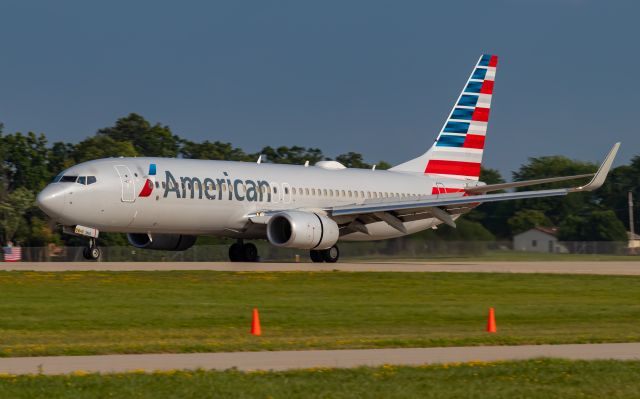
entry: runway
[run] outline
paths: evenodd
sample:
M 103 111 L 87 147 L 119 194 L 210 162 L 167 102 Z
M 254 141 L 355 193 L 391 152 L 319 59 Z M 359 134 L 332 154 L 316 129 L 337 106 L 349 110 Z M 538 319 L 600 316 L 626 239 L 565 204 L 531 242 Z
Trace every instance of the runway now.
M 0 263 L 0 270 L 26 270 L 55 272 L 56 271 L 120 271 L 191 270 L 277 272 L 282 271 L 312 271 L 316 272 L 327 271 L 360 272 L 471 272 L 494 273 L 541 273 L 574 274 L 625 275 L 640 275 L 640 261 L 566 262 L 562 261 L 548 262 L 522 262 L 496 261 L 494 262 L 380 262 L 358 263 L 247 263 L 215 262 L 61 262 L 36 262 Z
M 613 359 L 620 360 L 640 360 L 640 343 L 615 343 L 609 344 L 539 345 L 509 346 L 480 346 L 470 347 L 334 350 L 246 352 L 178 354 L 149 354 L 86 356 L 64 356 L 9 358 L 0 358 L 0 373 L 19 374 L 65 374 L 77 371 L 109 373 L 113 372 L 174 370 L 181 369 L 208 369 L 223 370 L 234 368 L 245 371 L 256 370 L 282 370 L 302 368 L 345 368 L 361 366 L 380 366 L 385 364 L 404 365 L 417 365 L 458 362 L 482 361 L 517 360 L 546 357 L 579 360 Z

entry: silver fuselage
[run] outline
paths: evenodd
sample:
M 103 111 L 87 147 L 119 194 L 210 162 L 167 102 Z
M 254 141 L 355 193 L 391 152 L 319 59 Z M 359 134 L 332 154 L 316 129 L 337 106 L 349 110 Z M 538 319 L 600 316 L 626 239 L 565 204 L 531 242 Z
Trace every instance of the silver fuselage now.
M 68 182 L 55 182 L 48 185 L 38 196 L 38 204 L 48 215 L 61 224 L 89 226 L 105 232 L 142 233 L 160 233 L 227 236 L 237 238 L 266 238 L 264 226 L 251 223 L 248 215 L 269 211 L 301 209 L 321 212 L 331 207 L 368 202 L 377 202 L 437 195 L 451 189 L 462 189 L 468 184 L 476 186 L 478 182 L 428 176 L 422 174 L 362 169 L 332 169 L 327 167 L 223 161 L 156 158 L 111 158 L 85 162 L 63 171 L 63 176 L 95 176 L 96 182 L 90 185 Z M 402 236 L 402 233 L 382 221 L 368 225 L 369 234 L 353 233 L 342 236 L 340 240 L 376 240 Z M 404 223 L 408 234 L 436 226 L 440 221 L 434 218 L 418 219 Z M 147 196 L 140 196 L 145 184 L 153 186 Z M 149 176 L 150 164 L 156 165 L 155 176 Z M 466 207 L 454 212 L 456 216 L 472 208 Z

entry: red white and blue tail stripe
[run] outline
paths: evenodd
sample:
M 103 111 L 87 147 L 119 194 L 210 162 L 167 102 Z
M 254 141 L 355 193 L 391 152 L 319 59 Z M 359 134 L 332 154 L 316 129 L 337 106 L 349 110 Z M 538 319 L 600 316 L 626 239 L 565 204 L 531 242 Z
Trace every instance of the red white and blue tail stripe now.
M 478 180 L 480 173 L 480 169 L 490 111 L 490 107 L 498 59 L 496 55 L 482 55 L 477 63 L 456 103 L 451 111 L 434 144 L 423 156 L 394 167 L 392 170 L 419 172 L 430 174 L 443 175 L 459 179 Z

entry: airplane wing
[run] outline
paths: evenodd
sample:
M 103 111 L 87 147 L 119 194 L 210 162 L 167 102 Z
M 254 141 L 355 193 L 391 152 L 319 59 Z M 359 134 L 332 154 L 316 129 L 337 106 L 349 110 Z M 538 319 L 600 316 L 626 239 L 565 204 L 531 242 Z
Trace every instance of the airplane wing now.
M 569 176 L 556 177 L 522 181 L 484 185 L 467 188 L 464 191 L 469 194 L 483 194 L 489 192 L 502 190 L 510 188 L 522 187 L 562 181 L 574 180 L 583 178 L 592 177 L 596 174 L 590 172 L 589 174 L 585 174 Z
M 591 176 L 587 175 L 572 176 L 544 179 L 487 186 L 479 186 L 465 192 L 440 195 L 436 197 L 432 196 L 426 196 L 416 199 L 399 201 L 395 200 L 386 200 L 334 207 L 327 210 L 327 214 L 340 224 L 348 228 L 344 233 L 356 231 L 366 232 L 366 224 L 376 221 L 384 221 L 401 232 L 407 233 L 403 222 L 431 217 L 434 217 L 455 228 L 455 223 L 452 215 L 464 212 L 482 203 L 520 199 L 559 196 L 563 196 L 573 192 L 592 191 L 602 186 L 610 169 L 620 144 L 616 143 L 612 148 L 598 170 L 587 184 L 580 186 L 567 188 L 492 194 L 485 194 L 493 189 L 498 189 L 574 179 Z
M 446 194 L 424 196 L 407 200 L 398 200 L 394 198 L 372 200 L 368 200 L 360 204 L 352 204 L 316 210 L 325 213 L 341 226 L 341 235 L 357 232 L 368 234 L 366 224 L 383 221 L 402 233 L 408 233 L 403 223 L 433 217 L 450 226 L 455 227 L 454 216 L 466 212 L 482 203 L 542 197 L 563 196 L 573 192 L 583 192 L 592 191 L 602 186 L 610 169 L 620 145 L 616 142 L 595 174 L 589 174 L 548 178 L 517 182 L 471 187 L 462 192 Z M 586 185 L 566 188 L 492 194 L 486 194 L 487 192 L 516 187 L 590 177 L 593 177 Z M 266 224 L 272 215 L 281 211 L 268 211 L 254 213 L 246 216 L 255 224 Z

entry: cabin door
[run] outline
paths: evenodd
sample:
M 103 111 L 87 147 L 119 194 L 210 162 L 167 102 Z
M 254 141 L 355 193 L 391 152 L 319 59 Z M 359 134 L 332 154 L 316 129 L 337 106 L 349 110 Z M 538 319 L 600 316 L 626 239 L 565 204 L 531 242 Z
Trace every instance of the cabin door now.
M 135 202 L 135 183 L 131 174 L 130 170 L 127 166 L 121 165 L 117 165 L 115 168 L 120 178 L 121 184 L 121 200 L 124 202 Z

